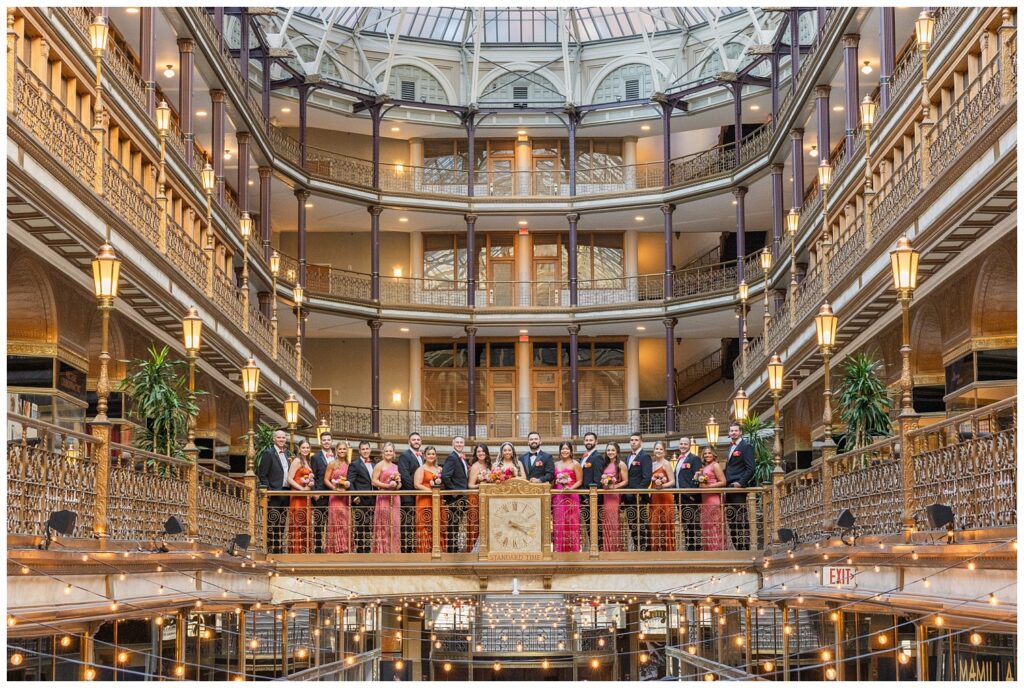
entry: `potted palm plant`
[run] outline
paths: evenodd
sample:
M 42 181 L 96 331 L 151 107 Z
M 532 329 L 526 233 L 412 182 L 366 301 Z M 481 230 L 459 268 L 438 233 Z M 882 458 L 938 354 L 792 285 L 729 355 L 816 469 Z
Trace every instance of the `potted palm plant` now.
M 892 436 L 892 422 L 889 414 L 892 406 L 886 387 L 880 376 L 881 362 L 866 353 L 857 353 L 847 357 L 842 368 L 842 378 L 836 389 L 836 400 L 841 419 L 846 427 L 846 432 L 840 443 L 839 452 L 848 452 L 868 446 L 878 438 Z

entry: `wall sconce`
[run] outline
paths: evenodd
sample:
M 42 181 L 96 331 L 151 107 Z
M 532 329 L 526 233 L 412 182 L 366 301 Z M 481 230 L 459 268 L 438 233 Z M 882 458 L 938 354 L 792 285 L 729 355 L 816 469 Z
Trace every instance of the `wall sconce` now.
M 402 391 L 394 391 L 392 394 L 392 403 L 397 405 L 402 403 Z
M 402 267 L 395 266 L 393 270 L 393 276 L 397 278 L 401 278 L 403 274 L 403 270 Z

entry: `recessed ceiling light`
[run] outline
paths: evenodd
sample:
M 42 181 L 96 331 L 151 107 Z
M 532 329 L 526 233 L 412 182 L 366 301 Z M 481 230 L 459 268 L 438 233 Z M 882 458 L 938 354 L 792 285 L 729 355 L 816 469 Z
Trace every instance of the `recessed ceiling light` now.
M 128 7 L 126 8 L 125 8 L 127 13 L 130 14 L 136 14 L 140 11 L 138 7 Z
M 523 136 L 527 135 L 527 131 L 525 130 L 519 130 L 516 132 L 518 136 Z
M 750 107 L 750 110 L 753 111 L 759 111 L 760 109 L 760 105 L 754 104 L 753 103 Z
M 519 226 L 526 226 L 528 225 L 528 221 L 524 220 L 517 221 Z
M 528 329 L 520 329 L 519 332 L 521 334 L 528 334 Z
M 196 110 L 195 115 L 198 117 L 205 117 L 209 114 L 206 110 L 200 109 L 201 110 Z
M 738 201 L 734 199 L 733 201 L 732 199 L 732 205 L 738 205 Z
M 634 220 L 638 222 L 643 222 L 645 219 L 645 217 L 640 215 L 638 215 L 634 217 Z
M 636 329 L 638 331 L 646 331 L 646 327 L 641 325 L 639 326 L 637 326 Z
M 642 131 L 648 131 L 651 129 L 650 125 L 646 125 L 646 124 L 640 127 Z
M 401 327 L 400 330 L 402 332 L 409 332 L 409 328 L 407 327 Z
M 391 127 L 391 131 L 394 132 L 399 132 L 401 131 L 400 127 L 394 126 L 395 127 Z
M 833 106 L 832 110 L 835 112 L 842 112 L 845 110 L 844 106 L 840 105 L 835 105 L 837 106 Z
M 286 113 L 286 114 L 291 112 L 291 108 L 289 107 L 282 107 L 281 110 L 282 113 Z
M 314 206 L 312 202 L 306 202 L 304 207 L 307 208 L 313 208 Z
M 873 70 L 869 60 L 865 60 L 861 68 L 861 72 L 866 75 L 872 74 Z
M 399 222 L 404 223 L 408 222 L 408 218 L 406 217 L 400 217 L 399 220 Z
M 175 71 L 172 64 L 168 64 L 162 74 L 167 78 L 173 78 L 175 75 Z

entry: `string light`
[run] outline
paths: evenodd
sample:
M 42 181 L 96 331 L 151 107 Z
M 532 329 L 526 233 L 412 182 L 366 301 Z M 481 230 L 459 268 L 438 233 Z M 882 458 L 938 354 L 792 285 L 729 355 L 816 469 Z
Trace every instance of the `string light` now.
M 983 642 L 983 638 L 981 634 L 977 632 L 970 633 L 969 639 L 971 644 L 976 646 L 981 644 Z
M 22 665 L 24 658 L 22 654 L 16 652 L 11 655 L 9 659 L 11 665 L 16 667 Z
M 904 652 L 900 651 L 897 656 L 899 663 L 903 664 L 907 664 L 910 660 L 910 656 Z

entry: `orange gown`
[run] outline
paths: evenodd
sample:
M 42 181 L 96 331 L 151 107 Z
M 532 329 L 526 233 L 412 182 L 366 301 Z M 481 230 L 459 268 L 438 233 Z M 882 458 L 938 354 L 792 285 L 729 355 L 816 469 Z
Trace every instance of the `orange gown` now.
M 650 500 L 650 514 L 649 521 L 650 551 L 675 551 L 674 524 L 674 495 L 668 492 L 654 491 Z M 660 467 L 652 473 L 652 479 L 660 475 L 666 482 L 670 477 L 664 467 Z
M 310 526 L 311 513 L 309 496 L 290 496 L 289 507 L 289 552 L 295 554 L 308 553 L 313 551 L 312 544 L 312 534 Z M 300 484 L 306 476 L 312 476 L 312 470 L 308 467 L 302 466 L 295 472 L 294 481 Z
M 430 493 L 418 492 L 416 499 L 416 553 L 432 553 L 432 529 L 433 525 L 432 502 L 432 497 Z M 440 468 L 435 473 L 425 466 L 423 471 L 422 486 L 432 488 L 431 481 L 440 476 Z M 446 514 L 442 512 L 440 519 L 442 529 L 441 534 L 441 546 L 444 547 L 444 526 Z

